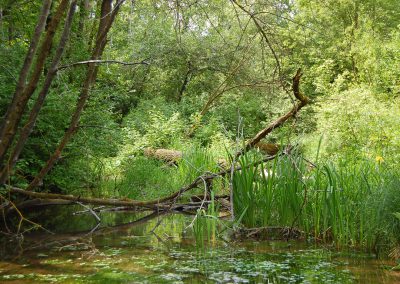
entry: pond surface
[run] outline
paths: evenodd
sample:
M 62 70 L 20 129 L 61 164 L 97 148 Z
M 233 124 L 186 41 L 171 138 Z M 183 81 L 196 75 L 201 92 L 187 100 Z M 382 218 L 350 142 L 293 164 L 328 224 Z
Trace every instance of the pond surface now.
M 179 214 L 144 217 L 145 213 L 137 215 L 130 213 L 105 213 L 101 215 L 103 226 L 92 234 L 87 234 L 95 223 L 91 215 L 72 216 L 70 210 L 48 209 L 46 213 L 49 221 L 47 226 L 57 233 L 53 235 L 42 232 L 36 232 L 26 236 L 21 246 L 17 246 L 15 242 L 1 241 L 0 283 L 35 283 L 39 282 L 58 283 L 400 283 L 400 273 L 389 269 L 396 263 L 383 260 L 378 260 L 372 255 L 358 253 L 340 252 L 295 241 L 261 241 L 249 240 L 243 241 L 233 240 L 229 242 L 219 241 L 214 247 L 201 251 L 196 250 L 193 236 L 188 226 L 194 217 Z M 121 223 L 125 225 L 110 226 Z

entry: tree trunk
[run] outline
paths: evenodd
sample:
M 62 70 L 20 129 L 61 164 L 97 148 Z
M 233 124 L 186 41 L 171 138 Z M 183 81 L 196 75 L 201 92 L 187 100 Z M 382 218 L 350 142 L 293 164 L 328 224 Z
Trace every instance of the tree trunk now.
M 0 128 L 0 133 L 3 133 L 3 130 L 6 124 L 6 119 L 8 115 L 12 110 L 13 103 L 15 104 L 14 100 L 18 97 L 24 88 L 28 73 L 32 63 L 34 55 L 37 49 L 41 34 L 43 32 L 46 22 L 47 17 L 49 13 L 51 5 L 52 0 L 46 0 L 43 4 L 37 24 L 29 47 L 22 67 L 20 73 L 19 78 L 17 82 L 16 89 L 14 95 L 13 101 L 10 105 L 2 122 Z M 0 144 L 2 140 L 0 135 Z M 6 13 L 2 11 L 3 15 Z
M 187 63 L 187 70 L 184 76 L 181 87 L 179 89 L 177 99 L 178 102 L 181 102 L 182 99 L 185 91 L 186 91 L 187 86 L 189 83 L 191 79 L 193 70 L 192 69 L 191 63 L 189 60 Z
M 85 22 L 88 16 L 89 6 L 89 0 L 80 0 L 79 9 L 79 15 L 78 34 L 78 38 L 82 39 L 84 34 L 85 28 Z
M 46 35 L 40 48 L 38 56 L 32 74 L 31 78 L 27 86 L 25 87 L 25 79 L 29 71 L 29 64 L 25 66 L 25 63 L 21 72 L 20 81 L 17 85 L 17 89 L 12 102 L 9 107 L 4 120 L 4 126 L 1 130 L 0 137 L 0 163 L 1 169 L 4 162 L 7 152 L 11 145 L 16 134 L 17 129 L 29 100 L 36 88 L 46 59 L 50 51 L 51 44 L 55 34 L 58 25 L 67 7 L 69 0 L 62 0 L 58 7 L 56 12 L 49 25 Z M 30 55 L 30 51 L 28 51 L 28 58 Z
M 73 0 L 71 4 L 69 12 L 67 18 L 65 22 L 64 29 L 57 49 L 55 55 L 51 64 L 50 69 L 46 76 L 43 86 L 33 107 L 31 111 L 27 122 L 22 129 L 18 140 L 8 160 L 8 162 L 2 170 L 0 176 L 0 184 L 5 183 L 11 171 L 15 165 L 24 146 L 35 125 L 38 115 L 42 107 L 49 90 L 52 82 L 57 72 L 59 63 L 61 59 L 66 43 L 68 40 L 71 29 L 72 22 L 76 7 L 77 0 Z
M 177 163 L 182 157 L 182 153 L 181 151 L 166 149 L 161 149 L 145 148 L 144 151 L 144 155 L 147 157 L 152 158 L 163 161 L 169 163 Z
M 49 172 L 60 157 L 61 153 L 76 131 L 79 123 L 81 114 L 83 110 L 90 93 L 90 89 L 96 78 L 98 67 L 93 63 L 89 63 L 86 78 L 83 85 L 80 96 L 77 102 L 76 107 L 70 122 L 69 128 L 68 128 L 58 146 L 45 165 L 27 188 L 27 190 L 31 190 L 38 186 L 45 175 Z M 103 0 L 101 7 L 101 16 L 96 41 L 95 47 L 94 47 L 91 59 L 96 60 L 100 59 L 104 50 L 107 40 L 107 35 L 118 12 L 120 6 L 125 0 L 121 0 L 117 1 L 116 6 L 112 10 L 112 0 Z

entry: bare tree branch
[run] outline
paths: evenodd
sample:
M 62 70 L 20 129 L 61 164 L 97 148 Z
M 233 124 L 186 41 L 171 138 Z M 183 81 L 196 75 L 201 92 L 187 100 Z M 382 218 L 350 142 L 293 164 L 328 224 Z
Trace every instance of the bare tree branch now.
M 136 65 L 148 65 L 150 64 L 146 61 L 134 62 L 126 62 L 115 60 L 86 60 L 88 61 L 83 61 L 70 64 L 61 66 L 57 68 L 57 71 L 73 67 L 82 65 L 95 64 L 120 64 L 125 66 Z
M 243 5 L 239 4 L 237 0 L 230 0 L 235 4 L 244 12 L 250 16 L 254 23 L 257 28 L 263 37 L 275 59 L 277 65 L 279 78 L 281 78 L 281 67 L 279 59 L 277 54 L 270 40 L 265 31 L 261 26 L 259 22 L 259 19 L 254 15 L 257 15 L 253 13 L 246 9 Z
M 293 78 L 292 90 L 294 95 L 299 101 L 298 103 L 294 105 L 292 109 L 288 112 L 257 133 L 245 146 L 242 150 L 236 153 L 236 157 L 240 156 L 247 151 L 252 148 L 262 139 L 276 128 L 281 126 L 290 118 L 295 116 L 299 111 L 302 108 L 310 102 L 310 99 L 300 92 L 299 86 L 301 77 L 302 76 L 301 69 L 298 69 L 295 76 Z

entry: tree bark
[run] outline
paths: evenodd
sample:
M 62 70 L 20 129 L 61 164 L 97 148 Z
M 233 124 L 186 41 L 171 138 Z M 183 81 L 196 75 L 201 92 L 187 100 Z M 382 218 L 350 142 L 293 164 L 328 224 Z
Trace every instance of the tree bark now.
M 63 150 L 74 134 L 78 127 L 80 117 L 90 93 L 90 90 L 94 82 L 97 75 L 98 67 L 93 63 L 89 63 L 85 81 L 82 88 L 81 93 L 78 99 L 75 110 L 71 119 L 69 127 L 65 133 L 54 153 L 53 153 L 39 173 L 30 184 L 26 190 L 31 190 L 38 186 L 45 176 L 52 168 L 59 158 Z M 96 43 L 92 53 L 91 60 L 96 60 L 100 59 L 104 50 L 107 40 L 107 35 L 118 12 L 120 6 L 125 0 L 118 0 L 114 8 L 112 10 L 112 0 L 103 0 L 101 7 L 101 16 L 96 39 Z
M 0 168 L 2 168 L 6 155 L 16 134 L 17 129 L 29 100 L 36 88 L 46 59 L 50 51 L 51 44 L 55 34 L 58 25 L 67 7 L 69 0 L 62 0 L 57 9 L 55 15 L 50 22 L 44 39 L 41 45 L 36 62 L 33 69 L 31 78 L 26 88 L 24 82 L 28 73 L 30 64 L 24 65 L 20 78 L 21 82 L 18 83 L 16 92 L 4 119 L 4 127 L 2 127 L 0 134 Z M 27 59 L 28 63 L 33 59 Z M 27 57 L 30 57 L 30 50 Z M 41 16 L 40 21 L 43 20 Z M 22 79 L 24 79 L 22 83 Z
M 3 133 L 3 130 L 6 124 L 6 119 L 12 110 L 12 106 L 15 105 L 15 99 L 18 98 L 24 87 L 33 59 L 34 55 L 36 52 L 40 37 L 44 29 L 46 22 L 47 17 L 49 13 L 52 1 L 53 0 L 46 0 L 43 4 L 35 30 L 29 47 L 22 67 L 20 73 L 13 99 L 12 103 L 9 106 L 6 113 L 3 121 L 0 126 L 0 133 Z M 0 144 L 2 139 L 0 135 Z
M 182 157 L 182 153 L 181 151 L 166 149 L 161 149 L 145 148 L 143 154 L 147 157 L 152 158 L 170 163 L 175 163 L 179 161 Z
M 49 90 L 52 82 L 57 72 L 59 63 L 65 48 L 66 43 L 68 40 L 71 29 L 72 22 L 76 8 L 77 0 L 71 2 L 70 8 L 59 43 L 48 73 L 47 74 L 43 86 L 33 107 L 31 111 L 27 122 L 22 129 L 17 142 L 9 158 L 7 163 L 1 171 L 0 178 L 0 184 L 5 183 L 8 178 L 11 171 L 14 167 L 25 144 L 34 127 L 39 113 L 47 96 Z
M 187 86 L 189 83 L 191 79 L 193 70 L 192 69 L 191 63 L 189 60 L 187 63 L 187 70 L 184 76 L 184 80 L 183 78 L 182 84 L 178 91 L 177 101 L 180 103 L 186 90 Z
M 80 0 L 79 7 L 79 15 L 78 34 L 78 38 L 82 39 L 83 34 L 84 36 L 85 26 L 85 22 L 88 17 L 90 5 L 89 4 L 89 0 Z

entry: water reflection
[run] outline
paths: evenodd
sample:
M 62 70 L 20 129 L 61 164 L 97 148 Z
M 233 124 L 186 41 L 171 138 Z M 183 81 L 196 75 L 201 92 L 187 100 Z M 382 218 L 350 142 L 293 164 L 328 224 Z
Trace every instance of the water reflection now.
M 179 214 L 162 215 L 144 212 L 135 214 L 131 212 L 105 212 L 101 214 L 102 225 L 93 231 L 96 221 L 89 215 L 71 216 L 77 208 L 64 209 L 60 208 L 47 209 L 48 221 L 44 226 L 58 233 L 51 235 L 41 232 L 36 232 L 26 236 L 21 246 L 24 252 L 21 257 L 15 259 L 11 249 L 1 251 L 4 260 L 0 262 L 0 282 L 10 281 L 14 283 L 35 283 L 39 281 L 66 283 L 400 283 L 400 275 L 382 267 L 388 263 L 363 254 L 346 254 L 308 245 L 300 242 L 237 241 L 233 240 L 228 243 L 222 242 L 200 255 L 196 254 L 194 239 L 191 232 L 187 227 L 192 217 Z

